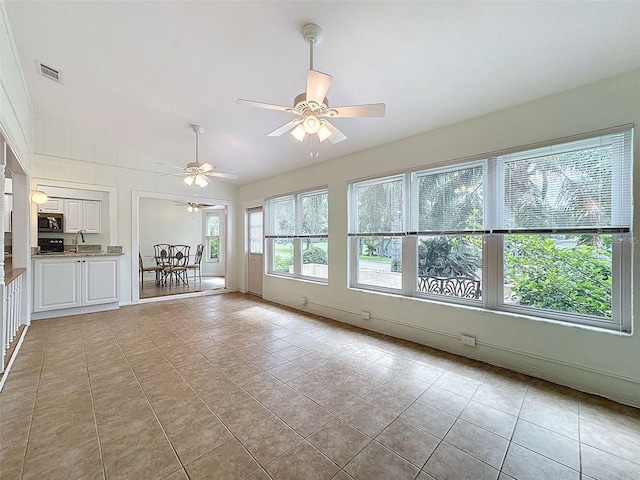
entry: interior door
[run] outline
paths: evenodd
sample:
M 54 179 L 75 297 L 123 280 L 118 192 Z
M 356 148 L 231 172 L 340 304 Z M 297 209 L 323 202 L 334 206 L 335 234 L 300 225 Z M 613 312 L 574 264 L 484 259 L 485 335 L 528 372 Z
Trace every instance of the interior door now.
M 248 254 L 248 292 L 255 295 L 262 296 L 263 276 L 264 272 L 263 253 L 264 246 L 263 225 L 263 211 L 262 207 L 247 209 Z

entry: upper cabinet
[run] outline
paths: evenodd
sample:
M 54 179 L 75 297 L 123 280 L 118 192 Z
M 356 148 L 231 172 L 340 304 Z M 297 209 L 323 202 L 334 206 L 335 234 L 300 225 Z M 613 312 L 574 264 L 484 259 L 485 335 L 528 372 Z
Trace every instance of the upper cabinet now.
M 60 198 L 49 198 L 47 202 L 38 206 L 38 213 L 64 213 L 64 199 Z
M 86 233 L 101 233 L 101 201 L 92 200 L 64 199 L 64 233 L 75 233 L 82 230 Z

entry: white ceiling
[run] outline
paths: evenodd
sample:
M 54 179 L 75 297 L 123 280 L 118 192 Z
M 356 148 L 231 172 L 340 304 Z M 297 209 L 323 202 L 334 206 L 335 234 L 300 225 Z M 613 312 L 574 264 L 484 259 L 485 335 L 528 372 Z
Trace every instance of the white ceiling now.
M 640 2 L 481 2 L 255 1 L 99 1 L 9 1 L 5 5 L 36 115 L 59 116 L 137 150 L 156 156 L 160 162 L 182 166 L 194 158 L 194 134 L 189 125 L 196 122 L 207 129 L 200 139 L 200 160 L 215 163 L 220 171 L 238 173 L 238 186 L 327 159 L 358 151 L 640 68 Z M 327 141 L 319 146 L 319 159 L 309 159 L 311 147 L 287 135 L 275 139 L 265 135 L 291 119 L 288 113 L 237 106 L 237 97 L 290 106 L 295 96 L 304 91 L 310 51 L 300 32 L 302 25 L 312 22 L 324 29 L 324 40 L 315 50 L 314 68 L 334 76 L 328 97 L 332 105 L 386 102 L 387 112 L 384 118 L 331 120 L 349 138 L 336 146 Z M 36 59 L 62 72 L 62 86 L 37 74 Z

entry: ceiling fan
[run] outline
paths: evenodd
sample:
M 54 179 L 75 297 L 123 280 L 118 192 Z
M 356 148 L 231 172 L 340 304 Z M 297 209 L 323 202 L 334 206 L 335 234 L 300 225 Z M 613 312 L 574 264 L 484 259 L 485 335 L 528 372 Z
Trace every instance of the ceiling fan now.
M 194 162 L 187 163 L 186 167 L 183 172 L 177 175 L 184 175 L 183 181 L 190 186 L 194 184 L 200 187 L 206 187 L 210 182 L 210 177 L 219 177 L 223 178 L 236 179 L 238 175 L 219 172 L 215 171 L 215 166 L 207 162 L 201 163 L 198 158 L 199 153 L 198 136 L 204 132 L 204 127 L 197 125 L 191 125 L 192 130 L 196 133 L 196 145 L 195 150 L 196 154 Z
M 187 206 L 186 210 L 191 213 L 192 212 L 197 212 L 202 208 L 215 206 L 216 205 L 208 204 L 202 204 L 198 202 L 175 202 L 175 206 Z
M 310 67 L 307 73 L 307 91 L 295 97 L 293 107 L 284 106 L 241 99 L 236 100 L 238 104 L 267 109 L 284 111 L 296 116 L 296 118 L 266 135 L 271 136 L 280 136 L 288 132 L 302 143 L 306 135 L 316 135 L 321 143 L 328 138 L 334 144 L 346 139 L 346 136 L 327 120 L 331 118 L 348 118 L 383 117 L 385 113 L 385 103 L 335 107 L 331 108 L 326 97 L 333 77 L 313 69 L 313 48 L 320 43 L 323 37 L 323 31 L 316 24 L 306 24 L 302 29 L 303 38 L 310 46 Z

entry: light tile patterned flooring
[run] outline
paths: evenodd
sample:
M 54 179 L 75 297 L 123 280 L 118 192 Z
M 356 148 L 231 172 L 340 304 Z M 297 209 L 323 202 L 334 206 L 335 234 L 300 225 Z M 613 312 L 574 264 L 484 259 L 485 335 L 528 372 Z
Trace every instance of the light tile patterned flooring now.
M 462 479 L 640 479 L 640 414 L 637 410 L 531 378 L 406 342 L 283 308 L 246 295 L 226 294 L 124 307 L 117 311 L 33 322 L 0 398 L 0 478 L 5 479 L 245 479 Z

